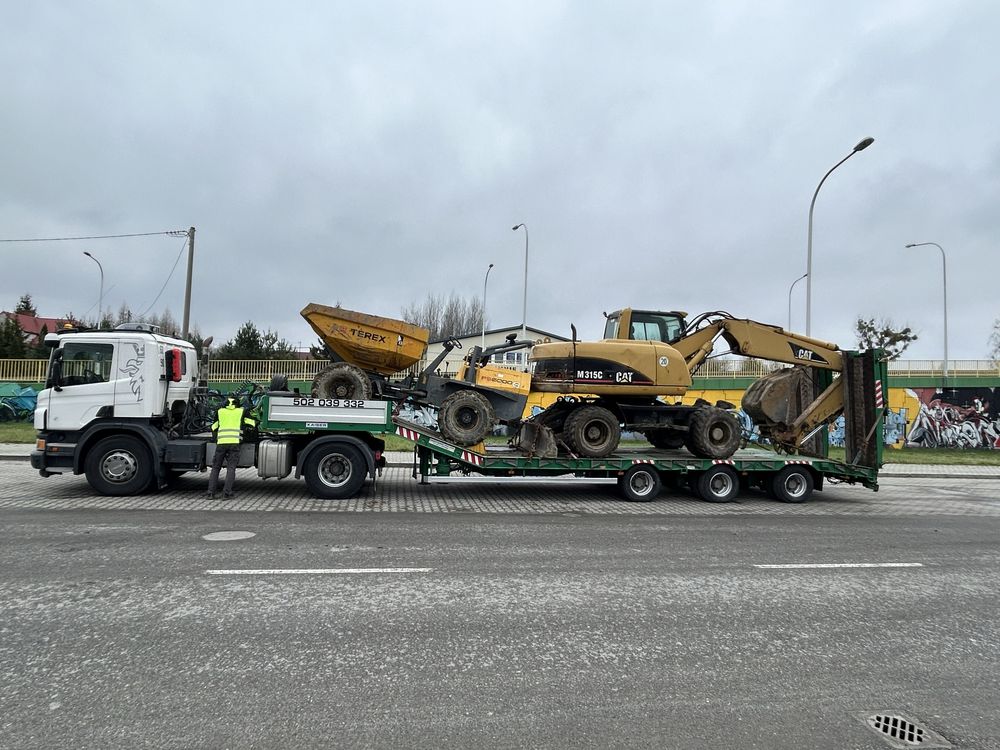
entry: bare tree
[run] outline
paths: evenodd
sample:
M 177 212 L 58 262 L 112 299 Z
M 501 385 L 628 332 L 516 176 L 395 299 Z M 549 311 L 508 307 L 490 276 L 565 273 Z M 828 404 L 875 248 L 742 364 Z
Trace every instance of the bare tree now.
M 1000 318 L 996 318 L 994 322 L 992 331 L 989 339 L 990 357 L 995 363 L 1000 363 Z
M 430 331 L 430 340 L 438 340 L 451 336 L 463 336 L 480 331 L 484 323 L 482 301 L 478 298 L 463 299 L 453 291 L 447 299 L 442 295 L 428 294 L 423 303 L 414 303 L 402 309 L 401 314 L 406 322 L 426 328 Z
M 908 325 L 898 330 L 891 319 L 885 318 L 877 320 L 873 318 L 865 319 L 859 316 L 856 322 L 856 335 L 858 346 L 863 349 L 880 348 L 884 350 L 888 359 L 893 360 L 898 359 L 911 343 L 917 340 L 918 336 Z

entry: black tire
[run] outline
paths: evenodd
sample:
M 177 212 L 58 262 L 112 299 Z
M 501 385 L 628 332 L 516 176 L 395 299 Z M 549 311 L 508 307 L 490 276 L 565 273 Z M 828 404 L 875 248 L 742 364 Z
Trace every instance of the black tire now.
M 15 410 L 8 404 L 4 403 L 0 403 L 0 422 L 15 421 L 17 417 Z
M 476 391 L 466 390 L 459 390 L 445 398 L 438 412 L 438 428 L 442 435 L 448 440 L 460 446 L 470 446 L 481 442 L 490 432 L 496 421 L 495 410 L 486 397 Z
M 695 410 L 690 419 L 688 449 L 696 456 L 713 459 L 725 459 L 731 457 L 739 447 L 741 438 L 741 430 L 739 422 L 734 414 L 714 407 L 706 407 Z
M 729 465 L 718 465 L 701 473 L 697 481 L 697 493 L 700 498 L 706 501 L 720 503 L 729 502 L 738 494 L 740 485 L 737 473 Z
M 621 433 L 620 420 L 609 410 L 601 406 L 587 405 L 573 410 L 566 418 L 563 429 L 563 438 L 569 447 L 580 457 L 599 458 L 610 455 L 619 445 Z
M 355 446 L 344 444 L 331 444 L 322 446 L 310 453 L 303 468 L 303 476 L 310 491 L 317 497 L 325 499 L 347 499 L 355 496 L 364 484 L 367 473 L 367 465 L 363 456 Z
M 647 430 L 644 434 L 650 444 L 659 449 L 677 449 L 685 446 L 686 439 L 686 434 L 681 430 L 666 428 L 655 429 Z
M 363 370 L 350 364 L 341 362 L 332 364 L 320 371 L 313 380 L 311 391 L 313 397 L 335 399 L 355 399 L 362 400 L 371 398 L 372 390 L 370 378 Z
M 636 502 L 647 502 L 655 500 L 661 492 L 663 485 L 662 479 L 659 472 L 654 466 L 646 464 L 635 464 L 627 470 L 618 480 L 618 488 L 625 500 Z
M 814 479 L 810 469 L 806 466 L 789 465 L 774 475 L 771 480 L 770 485 L 771 494 L 780 501 L 790 503 L 799 503 L 807 501 L 812 493 L 814 486 Z
M 84 463 L 85 473 L 88 482 L 94 490 L 103 495 L 112 496 L 127 496 L 140 494 L 148 490 L 153 481 L 153 470 L 151 457 L 148 448 L 139 438 L 127 436 L 116 436 L 102 439 L 89 450 Z

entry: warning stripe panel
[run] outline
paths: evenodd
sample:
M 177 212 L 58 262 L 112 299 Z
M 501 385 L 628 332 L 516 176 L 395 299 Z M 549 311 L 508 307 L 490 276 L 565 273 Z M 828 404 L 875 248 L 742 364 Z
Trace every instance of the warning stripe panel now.
M 884 404 L 882 380 L 875 380 L 875 396 L 876 408 L 883 408 Z

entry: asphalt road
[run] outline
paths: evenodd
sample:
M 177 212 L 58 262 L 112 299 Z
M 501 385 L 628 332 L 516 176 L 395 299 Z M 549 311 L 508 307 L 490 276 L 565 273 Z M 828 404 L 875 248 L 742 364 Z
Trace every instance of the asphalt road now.
M 811 511 L 755 499 L 723 507 L 672 499 L 641 505 L 643 514 L 616 512 L 614 502 L 576 490 L 549 490 L 533 511 L 454 509 L 453 504 L 504 491 L 466 485 L 419 488 L 419 510 L 381 513 L 369 502 L 353 512 L 316 512 L 293 496 L 271 511 L 104 508 L 66 476 L 25 484 L 17 470 L 0 466 L 0 748 L 276 747 L 458 747 L 883 748 L 891 746 L 863 723 L 866 715 L 896 712 L 940 734 L 956 748 L 1000 748 L 1000 628 L 997 623 L 1000 552 L 1000 497 L 996 482 L 951 485 L 901 481 L 877 495 L 854 487 L 823 494 Z M 207 534 L 236 531 L 255 535 L 229 542 L 204 539 Z M 533 488 L 511 488 L 512 503 L 529 503 Z M 889 564 L 906 567 L 761 567 L 757 566 Z

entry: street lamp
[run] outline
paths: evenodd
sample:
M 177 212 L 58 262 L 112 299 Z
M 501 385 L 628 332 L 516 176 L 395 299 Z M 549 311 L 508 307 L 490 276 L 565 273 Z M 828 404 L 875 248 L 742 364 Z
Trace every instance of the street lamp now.
M 874 138 L 868 137 L 858 143 L 849 154 L 842 159 L 829 170 L 820 181 L 813 196 L 810 206 L 808 224 L 807 258 L 806 317 L 806 336 L 811 335 L 811 287 L 813 275 L 812 270 L 812 251 L 813 217 L 814 206 L 820 189 L 827 178 L 835 169 L 856 153 L 865 149 L 874 142 Z
M 482 309 L 482 334 L 481 349 L 485 350 L 486 315 L 486 296 L 488 277 L 490 272 L 494 266 L 494 264 L 490 262 L 484 280 L 484 285 Z
M 792 292 L 796 284 L 800 281 L 806 278 L 808 274 L 804 274 L 796 279 L 790 286 L 788 296 L 788 325 L 787 330 L 792 331 Z
M 905 246 L 907 248 L 932 245 L 938 248 L 941 253 L 942 260 L 943 280 L 943 297 L 944 319 L 944 376 L 945 386 L 947 386 L 949 366 L 948 355 L 948 329 L 947 306 L 947 280 L 946 257 L 945 252 L 939 244 L 934 242 L 924 242 L 922 243 L 912 243 Z
M 522 340 L 526 340 L 526 305 L 527 293 L 528 271 L 528 246 L 529 240 L 528 229 L 525 223 L 521 223 L 512 227 L 513 232 L 522 227 L 525 233 L 525 258 L 524 281 L 523 303 L 522 312 Z
M 88 251 L 83 251 L 85 255 L 89 257 L 97 263 L 100 273 L 100 285 L 98 309 L 98 314 L 97 318 L 98 322 L 97 327 L 100 330 L 102 318 L 103 296 L 103 268 L 99 260 Z

